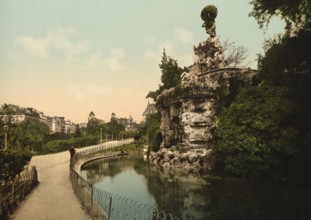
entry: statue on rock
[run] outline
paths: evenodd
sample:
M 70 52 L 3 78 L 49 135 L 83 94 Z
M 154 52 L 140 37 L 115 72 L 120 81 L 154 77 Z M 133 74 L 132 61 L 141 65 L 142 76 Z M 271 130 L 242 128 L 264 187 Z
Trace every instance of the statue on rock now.
M 189 84 L 198 80 L 198 75 L 212 70 L 224 68 L 224 54 L 223 49 L 217 36 L 216 35 L 216 26 L 215 19 L 218 12 L 217 8 L 213 5 L 206 5 L 201 12 L 201 17 L 204 22 L 202 26 L 206 29 L 206 33 L 210 35 L 206 41 L 200 42 L 198 46 L 194 46 L 194 53 L 196 57 L 196 61 L 192 66 L 189 72 L 184 72 L 181 76 L 182 80 L 182 84 Z
M 217 36 L 216 35 L 216 26 L 215 19 L 217 16 L 218 12 L 217 8 L 213 5 L 206 5 L 201 12 L 201 17 L 204 22 L 202 26 L 206 29 L 206 33 L 210 35 L 210 36 L 206 41 L 199 43 L 198 47 L 194 47 L 194 52 L 197 57 L 197 62 L 201 67 L 201 73 L 206 72 L 210 70 L 222 68 L 224 67 L 224 56 L 223 49 Z
M 168 168 L 172 166 L 184 170 L 189 170 L 189 172 L 198 172 L 202 169 L 210 169 L 214 167 L 215 161 L 215 156 L 213 147 L 214 137 L 214 133 L 219 112 L 229 95 L 235 95 L 241 86 L 251 84 L 253 77 L 256 73 L 253 71 L 244 71 L 238 68 L 224 68 L 224 53 L 219 39 L 216 35 L 216 26 L 215 21 L 218 11 L 216 7 L 212 5 L 207 5 L 201 12 L 201 17 L 205 23 L 201 26 L 205 28 L 208 38 L 194 46 L 194 51 L 195 59 L 193 63 L 189 68 L 190 70 L 181 74 L 181 83 L 172 88 L 165 90 L 157 97 L 157 101 L 161 114 L 161 124 L 160 128 L 162 136 L 162 140 L 159 152 L 150 152 L 149 163 Z M 234 81 L 234 86 L 231 85 Z
M 206 33 L 208 33 L 212 39 L 213 38 L 216 37 L 216 28 L 215 19 L 217 15 L 218 11 L 216 7 L 213 5 L 207 5 L 209 6 L 205 6 L 201 12 L 201 17 L 204 22 L 202 26 L 203 27 L 206 29 Z

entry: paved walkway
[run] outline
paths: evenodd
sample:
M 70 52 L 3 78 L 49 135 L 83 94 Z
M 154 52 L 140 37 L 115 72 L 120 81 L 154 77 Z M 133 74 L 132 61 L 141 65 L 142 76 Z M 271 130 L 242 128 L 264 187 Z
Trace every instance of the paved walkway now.
M 70 219 L 79 220 L 86 220 L 91 219 L 83 210 L 71 187 L 69 172 L 69 159 L 70 157 L 69 152 L 62 152 L 60 153 L 33 157 L 31 161 L 31 166 L 36 166 L 38 173 L 39 184 L 26 198 L 20 205 L 12 216 L 14 220 L 72 220 Z

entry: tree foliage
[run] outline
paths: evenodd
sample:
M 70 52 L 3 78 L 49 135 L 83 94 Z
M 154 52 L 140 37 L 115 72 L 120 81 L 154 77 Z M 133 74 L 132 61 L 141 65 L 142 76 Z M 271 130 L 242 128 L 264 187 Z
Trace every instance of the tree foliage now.
M 265 56 L 259 60 L 259 67 L 260 73 L 263 79 L 271 82 L 275 85 L 283 85 L 289 87 L 295 86 L 295 83 L 299 81 L 299 78 L 303 78 L 308 79 L 308 75 L 311 75 L 311 54 L 304 51 L 311 51 L 311 32 L 303 31 L 297 35 L 292 37 L 279 37 L 266 43 L 267 50 Z
M 5 149 L 0 149 L 0 184 L 1 186 L 3 182 L 7 182 L 12 180 L 24 169 L 25 165 L 27 165 L 31 159 L 31 153 L 27 151 L 14 149 L 4 150 Z
M 150 91 L 146 97 L 147 98 L 152 98 L 156 102 L 158 101 L 157 98 L 163 91 L 177 86 L 181 81 L 181 75 L 184 71 L 188 71 L 186 67 L 182 68 L 179 67 L 177 62 L 178 61 L 167 55 L 165 49 L 163 51 L 161 62 L 159 65 L 162 74 L 161 77 L 161 84 L 156 91 Z M 157 151 L 159 150 L 162 139 L 161 131 L 160 130 L 161 118 L 160 114 L 155 114 L 147 119 L 145 127 L 147 139 L 149 144 L 149 150 Z
M 41 151 L 44 144 L 45 137 L 49 132 L 49 127 L 45 124 L 41 122 L 34 120 L 30 119 L 26 120 L 20 124 L 19 123 L 20 129 L 20 133 L 15 135 L 18 136 L 19 142 L 21 147 L 24 148 L 30 149 L 34 151 L 39 152 Z
M 160 145 L 162 141 L 162 137 L 160 129 L 161 119 L 160 121 L 161 116 L 159 113 L 158 114 L 154 114 L 147 118 L 146 125 L 146 134 L 149 145 L 149 150 L 156 151 L 157 151 L 160 149 Z
M 174 87 L 179 84 L 181 80 L 180 75 L 181 77 L 182 70 L 178 65 L 177 60 L 175 60 L 169 56 L 167 56 L 165 50 L 163 50 L 163 53 L 161 63 L 159 66 L 161 70 L 162 73 L 161 78 L 162 85 L 160 86 L 160 90 L 162 91 L 166 89 L 168 89 Z
M 16 121 L 15 118 L 19 115 L 25 114 L 25 109 L 22 108 L 16 105 L 8 104 L 3 104 L 0 110 L 1 112 L 0 125 L 2 129 L 5 124 L 8 128 L 7 134 L 8 146 L 10 148 L 26 148 L 35 151 L 40 151 L 44 142 L 46 136 L 49 132 L 49 129 L 47 125 L 41 122 L 35 117 L 30 117 L 21 122 Z M 4 132 L 1 128 L 0 137 L 3 141 L 4 138 Z M 32 108 L 33 112 L 30 115 L 34 115 L 36 111 Z
M 133 138 L 137 135 L 137 131 L 135 130 L 131 130 L 129 131 L 120 131 L 119 133 L 119 137 L 123 139 Z
M 120 124 L 113 120 L 112 122 L 109 122 L 105 124 L 102 126 L 102 130 L 104 133 L 110 135 L 112 139 L 116 139 L 118 134 L 119 136 L 120 134 L 120 132 L 125 131 L 125 127 L 121 124 Z
M 93 111 L 91 111 L 88 118 L 87 129 L 88 136 L 89 135 L 98 135 L 99 131 L 100 124 L 99 120 L 95 117 L 95 115 Z
M 278 16 L 284 20 L 286 24 L 286 30 L 289 32 L 293 32 L 302 30 L 306 30 L 310 31 L 311 25 L 311 4 L 309 0 L 284 0 L 280 1 L 280 0 L 276 1 L 266 0 L 252 0 L 251 3 L 253 7 L 252 11 L 249 15 L 255 18 L 260 26 L 262 28 L 267 26 L 271 20 L 274 15 Z
M 180 83 L 181 79 L 180 77 L 182 73 L 187 69 L 185 68 L 180 68 L 177 61 L 171 57 L 167 55 L 165 49 L 163 51 L 161 62 L 159 65 L 162 74 L 161 77 L 161 85 L 159 85 L 159 88 L 155 91 L 151 91 L 148 93 L 146 98 L 151 98 L 155 101 L 156 101 L 156 97 L 161 94 L 164 90 L 174 87 Z
M 84 137 L 72 138 L 61 140 L 54 140 L 47 142 L 42 152 L 43 153 L 47 154 L 48 153 L 54 153 L 68 150 L 73 146 L 76 148 L 98 144 L 98 137 L 96 136 L 86 136 Z
M 287 125 L 287 119 L 293 110 L 293 102 L 287 99 L 288 89 L 279 87 L 274 87 L 263 85 L 262 86 L 252 87 L 242 89 L 234 101 L 219 117 L 216 130 L 216 137 L 215 150 L 217 157 L 218 165 L 227 172 L 235 175 L 255 178 L 276 170 L 281 170 L 286 158 L 294 156 L 300 150 L 296 148 L 298 141 L 298 130 Z
M 286 22 L 286 31 L 284 35 L 280 35 L 273 39 L 266 42 L 264 46 L 265 54 L 259 56 L 259 74 L 261 81 L 260 86 L 247 88 L 242 90 L 227 109 L 220 115 L 216 132 L 215 150 L 219 167 L 232 174 L 254 178 L 269 173 L 280 174 L 290 171 L 292 176 L 306 176 L 310 175 L 311 145 L 311 114 L 311 92 L 310 88 L 311 80 L 311 55 L 305 52 L 311 50 L 310 7 L 310 0 L 287 0 L 281 1 L 259 0 L 252 0 L 253 10 L 250 15 L 256 18 L 261 28 L 266 26 L 274 15 L 279 16 Z
M 259 58 L 259 71 L 261 79 L 275 86 L 281 86 L 286 87 L 290 90 L 289 99 L 295 103 L 294 108 L 294 116 L 289 119 L 291 126 L 300 130 L 303 150 L 302 157 L 298 160 L 307 162 L 304 166 L 310 166 L 311 155 L 311 124 L 308 122 L 311 121 L 311 92 L 310 88 L 311 80 L 311 56 L 309 52 L 311 49 L 311 3 L 307 0 L 295 0 L 275 1 L 259 0 L 253 2 L 253 12 L 254 16 L 260 22 L 267 21 L 274 15 L 281 16 L 287 23 L 287 33 L 267 42 L 265 46 L 265 54 Z M 264 13 L 263 16 L 259 14 Z

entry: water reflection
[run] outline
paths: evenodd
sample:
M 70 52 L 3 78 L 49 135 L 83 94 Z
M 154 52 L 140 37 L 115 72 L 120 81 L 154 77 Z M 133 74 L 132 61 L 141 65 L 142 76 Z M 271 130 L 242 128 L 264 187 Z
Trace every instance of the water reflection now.
M 266 184 L 231 178 L 225 178 L 209 175 L 204 175 L 198 176 L 177 174 L 166 170 L 159 170 L 146 164 L 141 157 L 128 156 L 121 159 L 115 158 L 97 161 L 90 163 L 83 167 L 81 174 L 98 187 L 106 191 L 134 199 L 140 202 L 156 206 L 160 210 L 172 213 L 181 219 L 198 219 L 219 220 L 228 219 L 233 220 L 250 219 L 254 220 L 269 219 L 274 220 L 279 219 L 283 220 L 310 219 L 311 202 L 310 201 L 311 193 L 309 189 L 302 187 L 297 187 L 264 183 Z
M 120 157 L 122 158 L 113 158 L 101 160 L 89 163 L 83 167 L 81 171 L 81 175 L 94 185 L 97 188 L 113 194 L 118 195 L 132 199 L 146 205 L 156 207 L 157 205 L 155 200 L 153 196 L 149 191 L 146 184 L 147 180 L 143 174 L 139 174 L 134 167 L 136 157 L 129 159 Z

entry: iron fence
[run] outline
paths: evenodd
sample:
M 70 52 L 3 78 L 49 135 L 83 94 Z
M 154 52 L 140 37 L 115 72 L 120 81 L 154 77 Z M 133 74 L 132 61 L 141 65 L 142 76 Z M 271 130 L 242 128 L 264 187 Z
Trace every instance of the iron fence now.
M 37 184 L 38 182 L 37 171 L 35 167 L 29 167 L 16 176 L 13 180 L 8 183 L 4 184 L 0 186 L 0 219 L 7 219 L 10 214 L 13 213 L 14 210 L 17 206 L 31 191 Z
M 93 219 L 123 220 L 178 220 L 178 218 L 170 214 L 163 211 L 158 211 L 155 207 L 141 203 L 132 199 L 122 196 L 110 193 L 98 188 L 93 186 L 81 176 L 73 169 L 74 165 L 82 156 L 94 153 L 133 142 L 131 138 L 130 140 L 120 141 L 119 142 L 102 144 L 99 146 L 85 150 L 80 152 L 73 158 L 70 171 L 71 180 L 74 191 L 86 211 L 91 217 Z
M 128 144 L 132 143 L 135 140 L 131 139 L 126 139 L 128 140 L 116 141 L 108 142 L 93 146 L 87 148 L 87 149 L 80 151 L 74 155 L 72 159 L 71 160 L 71 168 L 73 168 L 73 165 L 82 157 L 86 155 L 92 154 L 98 152 L 107 150 L 112 148 L 117 147 Z

